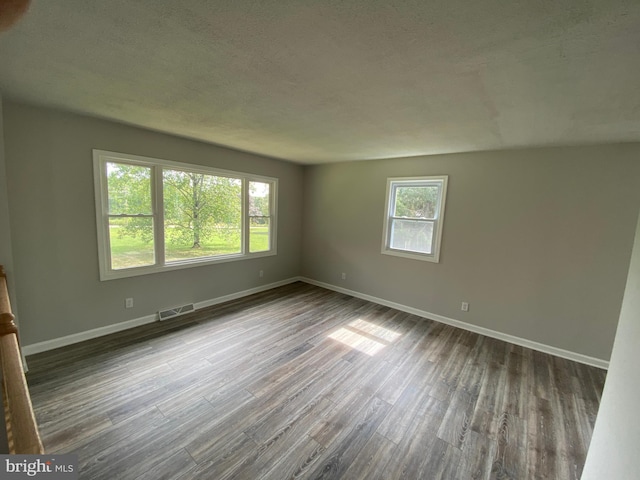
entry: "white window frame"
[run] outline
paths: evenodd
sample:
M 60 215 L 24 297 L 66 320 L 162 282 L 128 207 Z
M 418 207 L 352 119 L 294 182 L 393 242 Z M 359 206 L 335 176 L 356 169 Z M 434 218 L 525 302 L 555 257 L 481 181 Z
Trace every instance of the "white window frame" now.
M 437 263 L 439 263 L 442 238 L 446 196 L 448 180 L 448 175 L 440 175 L 436 176 L 404 177 L 395 177 L 387 178 L 386 200 L 382 246 L 382 254 L 390 255 Z M 438 202 L 435 213 L 434 218 L 428 218 L 420 219 L 416 218 L 394 217 L 396 197 L 395 199 L 396 188 L 403 186 L 439 186 L 439 191 Z M 404 220 L 410 220 L 418 222 L 423 221 L 433 222 L 434 226 L 433 230 L 432 249 L 432 253 L 428 254 L 414 251 L 395 248 L 391 248 L 391 228 L 395 219 Z
M 95 198 L 99 267 L 101 281 L 214 264 L 277 255 L 277 200 L 278 182 L 277 178 L 227 170 L 192 164 L 94 149 L 93 154 Z M 237 253 L 166 262 L 165 257 L 163 189 L 163 172 L 164 168 L 180 171 L 227 177 L 242 180 L 241 252 Z M 154 242 L 155 264 L 123 269 L 111 269 L 111 250 L 109 234 L 109 217 L 107 179 L 107 170 L 106 165 L 110 162 L 147 167 L 151 167 L 151 187 L 152 215 L 154 226 Z M 270 227 L 269 250 L 253 253 L 249 251 L 250 234 L 249 221 L 249 181 L 269 183 Z

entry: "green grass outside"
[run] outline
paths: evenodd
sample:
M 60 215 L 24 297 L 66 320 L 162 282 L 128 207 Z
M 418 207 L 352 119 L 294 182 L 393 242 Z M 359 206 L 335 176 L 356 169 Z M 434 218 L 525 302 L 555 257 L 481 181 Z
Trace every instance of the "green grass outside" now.
M 116 233 L 110 236 L 111 247 L 112 269 L 121 269 L 154 264 L 154 255 L 152 242 L 146 242 L 139 237 L 131 236 L 121 236 Z M 214 235 L 210 238 L 201 242 L 201 248 L 194 248 L 190 246 L 166 245 L 165 256 L 167 261 L 177 261 L 203 257 L 240 253 L 240 239 L 227 239 L 221 236 Z M 250 231 L 250 252 L 266 251 L 269 247 L 269 237 L 268 226 L 251 226 Z

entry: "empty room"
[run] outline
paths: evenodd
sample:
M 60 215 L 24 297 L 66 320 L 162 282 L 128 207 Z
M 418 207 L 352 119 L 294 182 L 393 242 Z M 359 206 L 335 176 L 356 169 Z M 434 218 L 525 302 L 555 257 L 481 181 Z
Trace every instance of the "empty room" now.
M 637 417 L 640 305 L 640 3 L 626 0 L 502 1 L 188 1 L 0 0 L 0 347 L 5 425 L 0 430 L 0 478 L 40 478 L 52 470 L 68 479 L 533 479 L 634 480 L 640 470 L 640 422 Z

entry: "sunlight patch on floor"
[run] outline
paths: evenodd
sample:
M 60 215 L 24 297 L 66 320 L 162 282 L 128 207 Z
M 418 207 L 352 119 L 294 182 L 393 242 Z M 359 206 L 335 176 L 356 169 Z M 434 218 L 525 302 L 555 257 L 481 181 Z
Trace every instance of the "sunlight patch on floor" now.
M 400 337 L 400 333 L 394 331 L 372 323 L 359 318 L 329 335 L 329 338 L 333 339 L 368 355 L 373 356 L 385 347 Z

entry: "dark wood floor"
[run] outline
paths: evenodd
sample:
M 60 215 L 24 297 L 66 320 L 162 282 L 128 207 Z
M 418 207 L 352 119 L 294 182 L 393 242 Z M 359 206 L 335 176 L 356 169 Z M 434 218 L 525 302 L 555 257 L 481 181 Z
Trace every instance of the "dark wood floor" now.
M 170 322 L 158 323 L 29 357 L 29 384 L 46 451 L 53 453 L 78 453 L 82 479 L 312 479 L 578 479 L 582 470 L 605 379 L 604 371 L 433 322 L 366 301 L 299 283 L 210 308 Z

